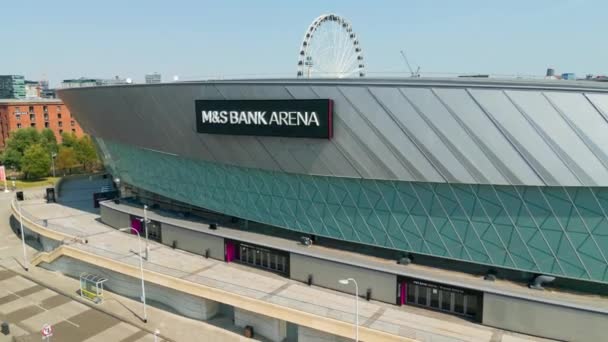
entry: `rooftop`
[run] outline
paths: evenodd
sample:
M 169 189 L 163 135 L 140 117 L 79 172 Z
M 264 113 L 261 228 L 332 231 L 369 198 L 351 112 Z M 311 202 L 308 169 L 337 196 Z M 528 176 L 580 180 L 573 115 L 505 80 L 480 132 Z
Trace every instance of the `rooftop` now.
M 61 99 L 53 98 L 24 98 L 22 99 L 0 99 L 0 104 L 18 105 L 39 104 L 63 104 L 63 101 Z

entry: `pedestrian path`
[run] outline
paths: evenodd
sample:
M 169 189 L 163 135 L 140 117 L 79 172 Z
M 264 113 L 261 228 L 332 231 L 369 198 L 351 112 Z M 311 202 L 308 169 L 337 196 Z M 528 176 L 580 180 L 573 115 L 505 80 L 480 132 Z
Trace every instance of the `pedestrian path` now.
M 40 331 L 43 325 L 49 324 L 54 328 L 53 340 L 69 342 L 93 341 L 104 342 L 110 341 L 123 342 L 146 339 L 152 341 L 154 336 L 132 325 L 119 320 L 35 283 L 10 270 L 0 270 L 0 321 L 8 322 L 11 330 L 11 336 L 25 338 L 31 335 L 36 341 L 42 337 Z
M 252 304 L 252 307 L 259 308 L 269 304 L 279 312 L 284 308 L 294 315 L 298 312 L 305 314 L 307 318 L 316 317 L 332 320 L 336 325 L 343 324 L 353 325 L 355 319 L 352 306 L 352 296 L 304 284 L 270 274 L 265 275 L 258 271 L 248 271 L 239 266 L 209 259 L 152 242 L 152 248 L 149 259 L 144 266 L 147 271 L 154 271 L 153 275 L 162 275 L 178 278 L 173 284 L 181 284 L 177 280 L 183 280 L 231 295 L 258 301 L 259 305 Z M 496 330 L 455 317 L 429 312 L 423 312 L 414 308 L 394 306 L 378 302 L 361 302 L 360 320 L 367 323 L 362 329 L 372 333 L 376 331 L 402 338 L 425 341 L 502 341 L 496 338 Z M 80 237 L 86 239 L 88 243 L 74 242 L 70 247 L 105 259 L 127 264 L 133 267 L 139 267 L 139 258 L 133 251 L 137 250 L 137 237 L 119 232 L 99 222 L 98 215 L 58 204 L 48 204 L 36 199 L 22 202 L 22 208 L 28 218 L 36 222 L 47 220 L 51 229 L 68 233 L 77 231 Z M 507 333 L 500 336 L 510 336 L 511 340 L 529 341 L 535 339 Z M 327 323 L 329 332 L 331 332 L 331 324 Z M 342 331 L 349 331 L 353 328 L 346 329 Z

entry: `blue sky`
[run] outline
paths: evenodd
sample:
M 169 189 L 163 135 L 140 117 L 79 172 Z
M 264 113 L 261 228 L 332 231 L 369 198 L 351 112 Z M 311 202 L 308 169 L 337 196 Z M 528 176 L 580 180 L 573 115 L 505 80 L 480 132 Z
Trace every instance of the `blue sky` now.
M 55 85 L 63 79 L 83 76 L 98 77 L 125 76 L 141 82 L 145 73 L 160 72 L 166 81 L 176 74 L 185 79 L 216 75 L 267 74 L 294 74 L 302 35 L 312 20 L 322 13 L 332 12 L 348 17 L 359 36 L 365 55 L 368 71 L 406 71 L 398 50 L 405 49 L 412 63 L 427 72 L 475 72 L 480 73 L 542 75 L 549 65 L 561 72 L 608 74 L 608 19 L 608 1 L 564 0 L 510 0 L 506 1 L 474 0 L 377 0 L 373 1 L 323 0 L 290 1 L 284 0 L 218 0 L 214 1 L 174 0 L 111 0 L 97 1 L 55 0 L 51 1 L 1 1 L 0 7 L 3 44 L 0 53 L 0 74 L 24 74 L 29 79 L 39 79 L 45 76 Z

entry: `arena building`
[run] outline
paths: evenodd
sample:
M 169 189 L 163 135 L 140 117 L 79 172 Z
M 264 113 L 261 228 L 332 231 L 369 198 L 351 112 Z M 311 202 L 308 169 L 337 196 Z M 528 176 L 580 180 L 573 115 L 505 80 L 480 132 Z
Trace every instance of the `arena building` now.
M 58 92 L 85 130 L 95 138 L 104 162 L 123 194 L 120 201 L 102 203 L 102 220 L 111 225 L 141 228 L 142 204 L 150 206 L 149 236 L 163 243 L 230 262 L 236 261 L 316 285 L 343 290 L 336 282 L 340 277 L 353 276 L 360 281 L 360 296 L 400 305 L 414 305 L 453 314 L 488 325 L 540 336 L 570 340 L 593 340 L 608 321 L 608 302 L 603 298 L 608 288 L 608 85 L 597 82 L 548 80 L 544 81 L 476 79 L 419 79 L 295 80 L 240 80 L 64 89 Z M 203 230 L 197 222 L 210 223 Z M 552 286 L 552 292 L 537 289 Z

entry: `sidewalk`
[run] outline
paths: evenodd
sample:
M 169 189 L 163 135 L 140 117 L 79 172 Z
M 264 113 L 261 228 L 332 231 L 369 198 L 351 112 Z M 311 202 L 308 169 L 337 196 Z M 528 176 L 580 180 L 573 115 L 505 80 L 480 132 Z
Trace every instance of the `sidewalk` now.
M 28 280 L 52 291 L 66 296 L 90 309 L 101 311 L 119 321 L 126 322 L 110 329 L 104 334 L 96 335 L 95 341 L 118 341 L 121 330 L 132 331 L 126 325 L 131 326 L 144 332 L 139 339 L 134 339 L 130 342 L 152 342 L 154 330 L 159 329 L 159 341 L 212 341 L 216 340 L 207 336 L 224 336 L 226 341 L 253 341 L 242 336 L 241 331 L 232 333 L 222 328 L 203 322 L 187 318 L 152 306 L 148 306 L 148 323 L 143 323 L 140 318 L 142 314 L 142 303 L 105 290 L 104 303 L 97 305 L 78 296 L 79 281 L 56 272 L 52 272 L 40 267 L 30 267 L 28 272 L 23 267 L 23 254 L 20 239 L 11 229 L 8 223 L 9 211 L 8 207 L 13 194 L 0 193 L 0 217 L 6 218 L 0 225 L 0 235 L 5 237 L 0 241 L 0 270 L 9 270 Z M 21 335 L 28 333 L 34 333 L 38 341 L 39 331 L 23 331 L 12 322 L 12 332 Z M 28 246 L 26 248 L 28 260 L 32 260 L 38 251 Z M 4 335 L 0 335 L 0 342 L 4 342 Z M 12 337 L 6 341 L 12 341 Z M 104 340 L 104 336 L 108 338 Z
M 314 286 L 310 286 L 269 273 L 251 269 L 235 264 L 228 264 L 171 248 L 151 241 L 150 260 L 144 264 L 146 269 L 152 271 L 259 300 L 304 312 L 352 324 L 354 320 L 352 304 L 352 296 Z M 524 341 L 539 340 L 483 326 L 455 317 L 410 307 L 400 307 L 373 301 L 368 302 L 360 301 L 360 320 L 364 327 L 420 341 Z M 39 222 L 46 218 L 49 228 L 88 238 L 88 244 L 74 243 L 72 247 L 104 257 L 139 267 L 139 259 L 131 251 L 137 247 L 137 237 L 119 232 L 100 223 L 97 214 L 57 204 L 46 204 L 41 200 L 33 199 L 22 202 L 22 209 L 27 216 Z

